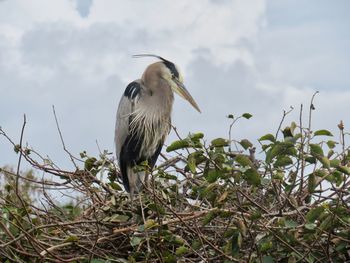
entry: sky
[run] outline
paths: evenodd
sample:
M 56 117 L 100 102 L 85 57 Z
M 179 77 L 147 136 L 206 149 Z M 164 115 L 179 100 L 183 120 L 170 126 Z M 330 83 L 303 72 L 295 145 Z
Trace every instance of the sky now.
M 299 120 L 299 108 L 302 103 L 306 110 L 315 91 L 321 92 L 314 99 L 313 130 L 324 128 L 331 130 L 337 136 L 337 125 L 342 119 L 348 132 L 350 125 L 350 61 L 349 57 L 350 35 L 350 2 L 346 0 L 329 1 L 323 0 L 296 1 L 290 0 L 197 0 L 189 1 L 151 0 L 147 1 L 93 0 L 0 0 L 0 125 L 14 141 L 19 141 L 24 113 L 27 119 L 23 142 L 44 156 L 48 156 L 60 166 L 72 168 L 68 157 L 63 150 L 52 110 L 54 104 L 62 133 L 68 150 L 75 155 L 85 150 L 92 155 L 98 154 L 97 141 L 100 148 L 114 152 L 114 136 L 115 116 L 119 100 L 127 84 L 140 76 L 147 65 L 155 61 L 151 58 L 134 59 L 132 54 L 151 53 L 161 55 L 177 64 L 185 78 L 185 84 L 202 110 L 201 115 L 178 96 L 175 100 L 172 120 L 181 136 L 185 136 L 190 132 L 202 131 L 208 141 L 216 137 L 227 137 L 230 121 L 226 117 L 229 113 L 238 116 L 248 111 L 254 116 L 249 120 L 241 120 L 233 127 L 232 136 L 237 140 L 247 138 L 254 143 L 264 134 L 276 132 L 284 110 L 295 109 L 286 117 L 285 124 Z M 0 136 L 0 167 L 7 164 L 15 165 L 18 157 L 8 143 Z M 173 141 L 176 137 L 172 131 L 166 143 Z M 303 122 L 307 123 L 307 110 Z

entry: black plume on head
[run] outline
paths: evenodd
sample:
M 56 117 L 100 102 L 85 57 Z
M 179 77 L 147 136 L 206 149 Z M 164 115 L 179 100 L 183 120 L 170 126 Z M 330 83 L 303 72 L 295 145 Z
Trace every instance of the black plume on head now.
M 170 70 L 171 74 L 177 78 L 179 78 L 179 73 L 175 66 L 172 62 L 167 60 L 160 56 L 152 54 L 136 54 L 138 55 L 133 55 L 134 58 L 150 57 L 154 57 L 159 59 L 162 60 L 166 67 Z

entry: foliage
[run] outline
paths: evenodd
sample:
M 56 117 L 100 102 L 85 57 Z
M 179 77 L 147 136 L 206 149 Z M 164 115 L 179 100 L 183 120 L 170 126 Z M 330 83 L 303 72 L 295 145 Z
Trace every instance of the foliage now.
M 309 128 L 293 122 L 275 134 L 262 135 L 258 141 L 262 150 L 256 158 L 256 149 L 248 139 L 236 141 L 231 139 L 231 124 L 229 138 L 217 138 L 208 142 L 202 133 L 196 133 L 174 142 L 166 148 L 167 152 L 176 153 L 171 157 L 165 157 L 153 171 L 142 193 L 131 199 L 123 190 L 119 178 L 119 172 L 107 150 L 96 157 L 89 156 L 86 152 L 82 152 L 79 159 L 83 163 L 74 171 L 62 171 L 52 161 L 44 160 L 33 150 L 14 144 L 16 150 L 37 172 L 45 172 L 42 180 L 32 177 L 28 178 L 28 173 L 17 173 L 5 166 L 0 173 L 8 177 L 0 196 L 1 211 L 0 232 L 0 262 L 31 262 L 43 260 L 49 262 L 252 262 L 344 262 L 350 260 L 350 151 L 344 140 L 346 134 L 342 122 L 338 127 L 341 140 L 337 142 L 328 130 L 313 131 Z M 69 198 L 70 204 L 60 205 L 52 196 L 74 189 L 74 193 Z M 40 188 L 44 202 L 33 201 L 31 197 L 33 190 Z M 248 119 L 252 117 L 248 112 L 239 117 L 229 116 L 233 124 L 242 117 Z M 55 176 L 53 180 L 44 179 L 51 174 Z M 138 168 L 148 170 L 147 163 Z M 9 138 L 1 129 L 0 134 Z

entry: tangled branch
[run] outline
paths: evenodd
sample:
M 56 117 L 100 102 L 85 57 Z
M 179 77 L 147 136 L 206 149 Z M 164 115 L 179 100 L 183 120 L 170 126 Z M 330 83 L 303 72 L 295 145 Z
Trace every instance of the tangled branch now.
M 340 144 L 330 139 L 322 140 L 318 138 L 331 138 L 332 134 L 326 130 L 311 131 L 311 126 L 306 128 L 302 126 L 302 106 L 299 124 L 293 123 L 281 130 L 285 114 L 278 129 L 284 137 L 278 140 L 277 135 L 267 134 L 258 139 L 263 153 L 255 157 L 255 147 L 247 140 L 235 141 L 237 152 L 232 152 L 230 147 L 232 140 L 230 130 L 230 139 L 218 138 L 206 143 L 202 133 L 192 134 L 169 145 L 166 150 L 177 154 L 172 157 L 162 153 L 163 160 L 150 175 L 150 180 L 137 200 L 130 201 L 129 196 L 124 192 L 119 180 L 119 172 L 107 150 L 95 158 L 82 151 L 79 158 L 72 155 L 65 147 L 61 131 L 60 136 L 64 148 L 75 167 L 74 171 L 62 170 L 52 161 L 22 144 L 22 140 L 25 124 L 24 120 L 20 143 L 16 144 L 1 128 L 0 133 L 11 144 L 19 155 L 18 165 L 15 171 L 10 167 L 3 167 L 0 171 L 2 175 L 0 235 L 0 261 L 27 262 L 154 262 L 175 262 L 180 260 L 188 262 L 343 262 L 350 260 L 350 207 L 350 151 L 345 142 L 344 123 L 339 124 Z M 32 170 L 20 171 L 21 158 L 31 166 Z M 238 118 L 251 118 L 247 113 Z M 149 166 L 138 168 L 148 170 Z M 230 119 L 236 120 L 231 114 Z

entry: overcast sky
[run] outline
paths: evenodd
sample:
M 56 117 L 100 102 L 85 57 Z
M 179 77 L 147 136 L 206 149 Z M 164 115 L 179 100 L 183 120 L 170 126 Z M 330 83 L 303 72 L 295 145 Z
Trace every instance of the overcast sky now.
M 202 115 L 195 111 L 188 103 L 177 97 L 174 105 L 173 122 L 181 135 L 186 136 L 190 132 L 203 131 L 208 139 L 228 134 L 229 120 L 225 117 L 231 113 L 236 116 L 249 111 L 254 117 L 248 121 L 244 119 L 233 128 L 234 139 L 248 138 L 254 142 L 263 134 L 276 131 L 284 109 L 295 108 L 286 120 L 286 124 L 298 119 L 301 102 L 307 107 L 315 90 L 321 91 L 315 100 L 314 129 L 326 128 L 336 132 L 336 127 L 340 120 L 344 120 L 347 131 L 350 126 L 350 28 L 350 1 L 310 0 L 306 1 L 258 0 L 231 1 L 227 0 L 168 1 L 160 0 L 139 1 L 97 0 L 0 0 L 0 125 L 13 139 L 18 141 L 24 113 L 28 116 L 24 139 L 26 143 L 41 153 L 48 155 L 59 164 L 68 165 L 68 158 L 62 150 L 52 111 L 52 105 L 56 106 L 56 111 L 67 147 L 74 155 L 86 149 L 91 155 L 97 152 L 96 139 L 102 149 L 107 149 L 114 152 L 114 136 L 115 114 L 119 100 L 127 84 L 140 77 L 145 67 L 155 61 L 151 58 L 135 59 L 131 55 L 141 53 L 156 53 L 174 62 L 180 67 L 185 79 L 185 84 L 202 110 Z M 17 159 L 10 145 L 0 138 L 0 167 L 6 164 L 15 164 Z M 175 139 L 173 131 L 168 141 Z

